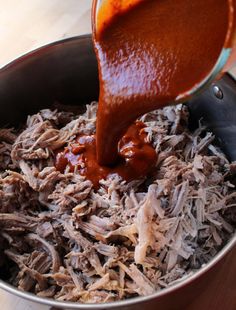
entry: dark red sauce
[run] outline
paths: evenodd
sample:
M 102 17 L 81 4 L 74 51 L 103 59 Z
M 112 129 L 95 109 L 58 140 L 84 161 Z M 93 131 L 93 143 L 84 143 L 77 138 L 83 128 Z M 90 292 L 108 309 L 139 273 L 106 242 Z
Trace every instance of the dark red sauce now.
M 177 102 L 181 95 L 186 94 L 205 78 L 215 66 L 227 38 L 227 32 L 230 22 L 230 1 L 224 0 L 103 0 L 97 15 L 94 9 L 94 23 L 93 32 L 94 44 L 99 66 L 100 93 L 97 120 L 97 154 L 98 162 L 103 165 L 110 165 L 116 162 L 118 154 L 118 142 L 130 124 L 141 115 L 155 109 Z
M 127 131 L 120 141 L 118 148 L 119 157 L 118 161 L 114 167 L 106 167 L 98 164 L 96 156 L 96 135 L 87 135 L 78 136 L 75 142 L 61 150 L 57 152 L 55 167 L 63 173 L 68 166 L 70 171 L 71 172 L 76 172 L 90 180 L 91 180 L 95 188 L 99 188 L 99 180 L 108 178 L 106 177 L 113 174 L 118 174 L 124 180 L 129 181 L 139 179 L 145 177 L 152 171 L 156 164 L 157 158 L 156 152 L 150 143 L 146 142 L 147 133 L 144 131 L 145 125 L 139 121 L 129 127 Z
M 127 181 L 144 177 L 150 173 L 155 165 L 157 156 L 152 146 L 145 141 L 146 135 L 143 129 L 144 125 L 139 122 L 131 126 L 139 116 L 153 110 L 173 103 L 177 103 L 180 96 L 189 92 L 209 74 L 215 65 L 225 43 L 229 24 L 230 0 L 103 0 L 97 15 L 94 9 L 93 39 L 99 67 L 100 90 L 96 130 L 96 136 L 79 136 L 73 144 L 58 152 L 56 160 L 56 167 L 63 173 L 68 166 L 71 171 L 77 172 L 93 182 L 94 186 L 98 187 L 99 181 L 112 174 L 117 174 Z

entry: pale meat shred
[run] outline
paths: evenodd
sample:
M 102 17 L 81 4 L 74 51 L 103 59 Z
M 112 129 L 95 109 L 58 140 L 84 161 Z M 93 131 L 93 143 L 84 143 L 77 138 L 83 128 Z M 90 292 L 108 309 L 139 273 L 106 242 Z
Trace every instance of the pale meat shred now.
M 213 258 L 235 232 L 236 218 L 235 163 L 231 164 L 216 145 L 214 135 L 200 126 L 194 133 L 188 130 L 188 112 L 185 106 L 170 107 L 144 115 L 141 119 L 146 124 L 147 140 L 155 147 L 158 157 L 157 167 L 149 179 L 139 180 L 127 184 L 115 175 L 101 181 L 100 190 L 94 190 L 91 182 L 78 175 L 67 171 L 63 174 L 54 168 L 55 151 L 74 140 L 78 134 L 93 134 L 95 130 L 97 103 L 91 103 L 84 114 L 43 110 L 37 114 L 29 117 L 26 124 L 21 130 L 7 129 L 0 130 L 0 242 L 1 256 L 0 265 L 1 277 L 20 289 L 32 292 L 42 297 L 49 297 L 64 301 L 74 301 L 84 303 L 103 303 L 138 296 L 150 295 L 188 276 Z

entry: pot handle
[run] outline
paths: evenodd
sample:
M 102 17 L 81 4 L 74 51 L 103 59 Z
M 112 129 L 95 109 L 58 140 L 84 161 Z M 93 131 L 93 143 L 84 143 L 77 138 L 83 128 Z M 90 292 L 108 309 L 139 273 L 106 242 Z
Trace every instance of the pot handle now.
M 236 161 L 236 81 L 231 75 L 227 74 L 222 79 L 210 86 L 210 88 L 200 95 L 194 98 L 187 103 L 190 113 L 190 127 L 193 129 L 198 126 L 199 120 L 201 120 L 201 124 L 214 133 L 219 144 L 219 145 L 227 156 L 230 161 Z

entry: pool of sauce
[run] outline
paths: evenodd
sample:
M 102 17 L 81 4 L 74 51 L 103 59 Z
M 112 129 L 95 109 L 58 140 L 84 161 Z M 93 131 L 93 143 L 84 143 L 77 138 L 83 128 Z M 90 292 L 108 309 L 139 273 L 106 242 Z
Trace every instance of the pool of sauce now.
M 119 159 L 118 143 L 129 126 L 141 115 L 152 110 L 177 102 L 178 98 L 189 91 L 204 79 L 213 69 L 218 59 L 226 39 L 229 22 L 229 1 L 223 0 L 104 0 L 97 13 L 94 9 L 93 39 L 99 67 L 100 91 L 97 119 L 97 159 L 100 165 L 114 165 Z
M 63 173 L 68 169 L 68 171 L 78 173 L 83 176 L 92 181 L 95 188 L 99 188 L 99 181 L 106 178 L 110 175 L 115 174 L 119 175 L 122 179 L 128 181 L 135 180 L 146 177 L 152 171 L 156 164 L 157 160 L 156 152 L 150 143 L 146 142 L 147 135 L 144 129 L 145 125 L 141 122 L 137 121 L 129 127 L 127 131 L 120 141 L 118 147 L 119 159 L 114 167 L 106 167 L 98 164 L 96 156 L 96 135 L 82 135 L 78 136 L 75 142 L 62 149 L 57 152 L 55 164 L 56 168 Z

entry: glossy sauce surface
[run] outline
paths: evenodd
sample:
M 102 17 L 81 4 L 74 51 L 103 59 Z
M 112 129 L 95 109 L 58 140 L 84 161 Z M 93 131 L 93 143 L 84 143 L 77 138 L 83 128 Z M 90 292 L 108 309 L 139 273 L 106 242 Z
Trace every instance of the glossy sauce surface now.
M 99 66 L 100 92 L 97 120 L 97 160 L 102 165 L 113 165 L 118 159 L 118 142 L 130 124 L 142 114 L 177 101 L 179 97 L 189 91 L 204 79 L 212 70 L 218 59 L 225 42 L 229 21 L 229 2 L 224 0 L 119 0 L 103 0 L 102 4 L 97 13 L 93 31 L 94 44 Z
M 130 127 L 120 141 L 119 146 L 119 162 L 113 167 L 103 167 L 98 164 L 96 156 L 96 139 L 95 135 L 87 136 L 78 136 L 75 142 L 63 149 L 58 151 L 57 153 L 55 165 L 57 169 L 63 173 L 69 166 L 69 171 L 78 173 L 83 176 L 92 181 L 95 188 L 99 188 L 99 180 L 108 178 L 106 177 L 113 174 L 118 174 L 122 179 L 127 181 L 136 180 L 147 176 L 152 171 L 156 164 L 157 156 L 155 151 L 151 144 L 147 143 L 146 140 L 147 135 L 144 130 L 145 125 L 141 122 L 137 122 Z

